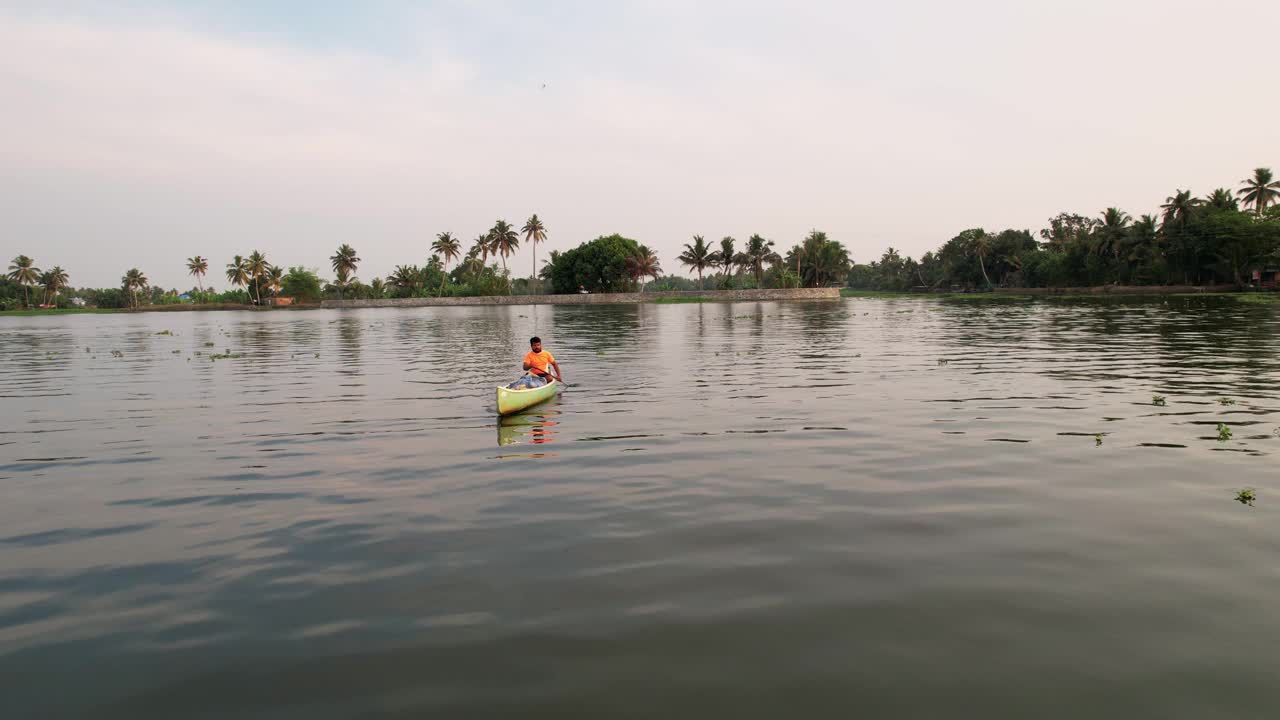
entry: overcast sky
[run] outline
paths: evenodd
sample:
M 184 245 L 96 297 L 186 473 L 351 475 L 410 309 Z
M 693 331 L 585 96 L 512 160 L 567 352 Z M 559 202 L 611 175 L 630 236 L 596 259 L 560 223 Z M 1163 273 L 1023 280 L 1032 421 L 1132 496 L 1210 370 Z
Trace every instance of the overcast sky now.
M 1280 2 L 1119 0 L 826 3 L 702 2 L 126 2 L 77 3 L 50 0 L 0 5 L 0 251 L 68 269 L 73 285 L 114 286 L 128 267 L 140 267 L 156 285 L 189 287 L 184 258 L 204 254 L 218 277 L 233 254 L 262 250 L 274 264 L 322 268 L 338 243 L 350 242 L 362 256 L 361 279 L 387 275 L 396 264 L 424 263 L 434 234 L 448 229 L 468 243 L 501 217 L 518 226 L 536 211 L 549 229 L 548 249 L 566 249 L 598 235 L 619 232 L 656 248 L 667 272 L 684 272 L 674 258 L 689 237 L 763 234 L 784 250 L 814 227 L 847 244 L 857 262 L 875 260 L 887 245 L 916 257 L 968 227 L 1037 229 L 1060 210 L 1094 214 L 1113 204 L 1136 214 L 1153 211 L 1176 188 L 1234 187 L 1258 165 L 1280 167 L 1280 99 L 1274 66 Z M 529 275 L 532 259 L 522 246 L 512 272 Z

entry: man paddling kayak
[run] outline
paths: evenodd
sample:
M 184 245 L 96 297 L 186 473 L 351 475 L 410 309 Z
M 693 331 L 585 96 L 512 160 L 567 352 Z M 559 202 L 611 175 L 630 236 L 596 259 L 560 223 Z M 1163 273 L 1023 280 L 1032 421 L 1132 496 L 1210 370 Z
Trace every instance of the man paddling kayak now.
M 530 339 L 531 350 L 525 355 L 522 368 L 530 374 L 507 386 L 512 389 L 540 387 L 550 382 L 552 379 L 563 382 L 560 368 L 554 357 L 550 352 L 543 350 L 541 338 L 535 336 Z M 548 365 L 554 370 L 554 376 L 548 372 Z

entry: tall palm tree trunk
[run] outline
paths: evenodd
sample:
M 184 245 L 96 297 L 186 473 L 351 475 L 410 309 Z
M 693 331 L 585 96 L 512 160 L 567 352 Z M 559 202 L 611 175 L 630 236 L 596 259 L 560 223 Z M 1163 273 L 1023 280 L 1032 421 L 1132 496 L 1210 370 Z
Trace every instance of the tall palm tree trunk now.
M 980 268 L 982 272 L 983 276 L 988 288 L 991 288 L 991 283 L 987 273 L 985 269 L 985 266 L 982 255 L 979 254 L 978 256 L 980 264 Z

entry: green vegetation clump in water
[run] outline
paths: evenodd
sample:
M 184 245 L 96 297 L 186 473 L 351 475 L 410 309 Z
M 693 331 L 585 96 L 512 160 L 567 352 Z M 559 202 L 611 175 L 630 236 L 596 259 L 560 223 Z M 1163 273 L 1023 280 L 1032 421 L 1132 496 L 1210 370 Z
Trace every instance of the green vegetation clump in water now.
M 1219 422 L 1217 426 L 1218 438 L 1219 442 L 1224 442 L 1232 438 L 1232 429 L 1224 423 Z
M 205 342 L 203 346 L 207 348 L 210 347 L 214 347 L 215 344 L 212 342 Z
M 1237 403 L 1234 399 L 1227 397 L 1222 397 L 1218 399 L 1218 403 L 1223 406 L 1235 405 Z
M 159 336 L 172 336 L 173 334 L 171 330 L 165 330 L 154 333 Z
M 1247 303 L 1268 305 L 1280 303 L 1280 293 L 1240 293 L 1232 295 L 1239 301 Z
M 1256 500 L 1256 494 L 1254 488 L 1245 488 L 1237 491 L 1235 499 L 1242 504 L 1253 506 Z
M 1166 399 L 1164 395 L 1153 394 L 1151 401 L 1153 405 L 1162 407 L 1166 405 Z
M 237 359 L 243 356 L 239 354 L 232 353 L 228 352 L 219 354 L 210 354 L 209 356 L 211 361 L 215 361 L 225 359 Z
M 1095 447 L 1101 446 L 1103 443 L 1103 433 L 1098 433 L 1094 435 Z
M 115 358 L 121 358 L 123 357 L 123 353 L 121 351 L 117 350 L 112 350 L 111 352 L 111 356 Z

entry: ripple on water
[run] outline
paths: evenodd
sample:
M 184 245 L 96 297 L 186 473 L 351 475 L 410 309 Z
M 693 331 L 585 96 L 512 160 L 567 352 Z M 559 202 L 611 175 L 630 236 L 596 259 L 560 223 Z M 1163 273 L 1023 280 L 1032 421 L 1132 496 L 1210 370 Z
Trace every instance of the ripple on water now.
M 917 298 L 820 303 L 581 307 L 558 306 L 0 318 L 0 482 L 0 678 L 0 690 L 16 716 L 172 716 L 197 705 L 213 716 L 352 717 L 392 707 L 408 715 L 692 715 L 830 716 L 855 705 L 873 715 L 940 717 L 962 704 L 974 714 L 1023 717 L 1260 716 L 1272 704 L 1271 639 L 1280 629 L 1270 605 L 1280 574 L 1267 571 L 1280 543 L 1268 489 L 1280 397 L 1275 310 L 1207 297 L 1158 301 L 943 301 Z M 574 383 L 557 400 L 508 419 L 493 417 L 493 387 L 514 375 L 531 334 L 542 335 Z M 1258 489 L 1254 507 L 1233 502 L 1239 487 Z

